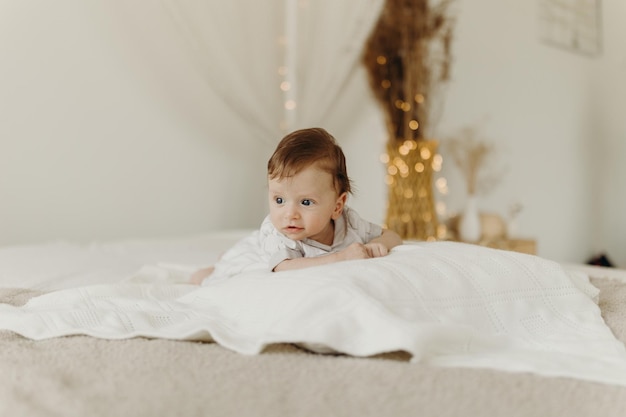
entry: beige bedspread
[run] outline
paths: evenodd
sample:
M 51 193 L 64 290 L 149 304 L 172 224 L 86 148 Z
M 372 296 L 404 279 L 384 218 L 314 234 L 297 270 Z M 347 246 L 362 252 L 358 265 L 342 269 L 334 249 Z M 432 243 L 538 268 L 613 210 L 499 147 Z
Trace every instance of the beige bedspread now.
M 258 356 L 243 356 L 211 343 L 185 342 L 142 338 L 115 341 L 79 336 L 37 341 L 26 339 L 6 331 L 0 332 L 0 415 L 5 416 L 281 416 L 406 416 L 412 415 L 463 416 L 626 416 L 626 388 L 565 378 L 551 378 L 521 373 L 510 373 L 479 369 L 441 368 L 409 363 L 407 354 L 398 353 L 369 358 L 316 355 L 289 345 L 274 345 Z M 593 279 L 592 283 L 601 289 L 600 304 L 606 322 L 621 341 L 626 341 L 626 284 L 617 281 Z M 38 293 L 29 290 L 1 289 L 0 302 L 19 305 Z

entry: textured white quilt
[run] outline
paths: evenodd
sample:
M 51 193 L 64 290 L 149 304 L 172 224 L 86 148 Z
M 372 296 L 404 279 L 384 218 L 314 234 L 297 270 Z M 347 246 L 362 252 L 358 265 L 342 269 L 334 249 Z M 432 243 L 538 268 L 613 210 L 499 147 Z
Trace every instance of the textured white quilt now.
M 52 292 L 32 299 L 22 307 L 0 305 L 0 328 L 12 330 L 28 338 L 39 339 L 79 334 L 114 339 L 141 337 L 212 341 L 242 354 L 256 354 L 272 343 L 287 342 L 359 356 L 402 350 L 412 354 L 413 360 L 445 366 L 481 367 L 577 378 L 626 386 L 626 350 L 604 323 L 594 297 L 598 293 L 583 273 L 566 272 L 559 264 L 538 257 L 452 242 L 434 242 L 396 247 L 388 257 L 357 261 L 350 261 L 291 272 L 250 272 L 225 280 L 210 282 L 203 287 L 165 283 L 155 274 L 160 283 L 125 283 L 89 286 Z

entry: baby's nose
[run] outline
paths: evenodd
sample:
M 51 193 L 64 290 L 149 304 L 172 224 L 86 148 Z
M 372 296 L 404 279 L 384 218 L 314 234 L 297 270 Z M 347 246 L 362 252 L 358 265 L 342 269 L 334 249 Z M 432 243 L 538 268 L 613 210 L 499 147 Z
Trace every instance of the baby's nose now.
M 288 209 L 286 212 L 288 218 L 292 219 L 296 219 L 300 217 L 299 212 L 299 211 L 295 205 L 289 205 Z

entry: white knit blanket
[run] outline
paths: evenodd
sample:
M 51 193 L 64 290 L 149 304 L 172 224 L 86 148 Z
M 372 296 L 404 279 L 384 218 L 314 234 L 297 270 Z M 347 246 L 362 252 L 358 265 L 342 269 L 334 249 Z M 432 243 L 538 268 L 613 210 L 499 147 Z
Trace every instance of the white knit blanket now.
M 288 342 L 319 350 L 329 350 L 357 356 L 366 356 L 397 350 L 409 352 L 414 360 L 444 366 L 480 367 L 583 379 L 626 386 L 626 350 L 605 324 L 594 298 L 598 293 L 584 274 L 566 271 L 557 263 L 533 256 L 450 242 L 435 242 L 398 246 L 387 257 L 358 261 L 349 261 L 290 272 L 250 272 L 202 286 L 160 283 L 125 283 L 89 286 L 58 291 L 35 297 L 22 307 L 0 305 L 0 327 L 36 340 L 61 336 L 83 334 L 101 338 L 120 339 L 141 336 L 153 338 L 213 341 L 242 354 L 259 354 L 267 344 Z

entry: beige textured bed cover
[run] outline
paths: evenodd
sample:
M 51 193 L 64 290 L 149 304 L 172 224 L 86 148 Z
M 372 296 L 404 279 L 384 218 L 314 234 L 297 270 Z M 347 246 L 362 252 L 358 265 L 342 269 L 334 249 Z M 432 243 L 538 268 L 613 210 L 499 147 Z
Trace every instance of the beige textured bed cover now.
M 626 416 L 626 388 L 565 378 L 553 378 L 524 373 L 512 373 L 481 369 L 441 368 L 407 362 L 408 356 L 400 352 L 369 358 L 314 354 L 286 344 L 272 346 L 258 356 L 245 356 L 225 349 L 216 344 L 139 338 L 115 341 L 79 336 L 33 341 L 7 331 L 0 331 L 0 416 L 267 416 L 410 416 L 421 415 L 446 416 Z M 605 321 L 621 341 L 626 341 L 626 284 L 617 280 L 593 279 L 592 283 L 601 289 L 600 304 Z M 39 293 L 31 290 L 6 288 L 0 290 L 0 302 L 18 305 Z

